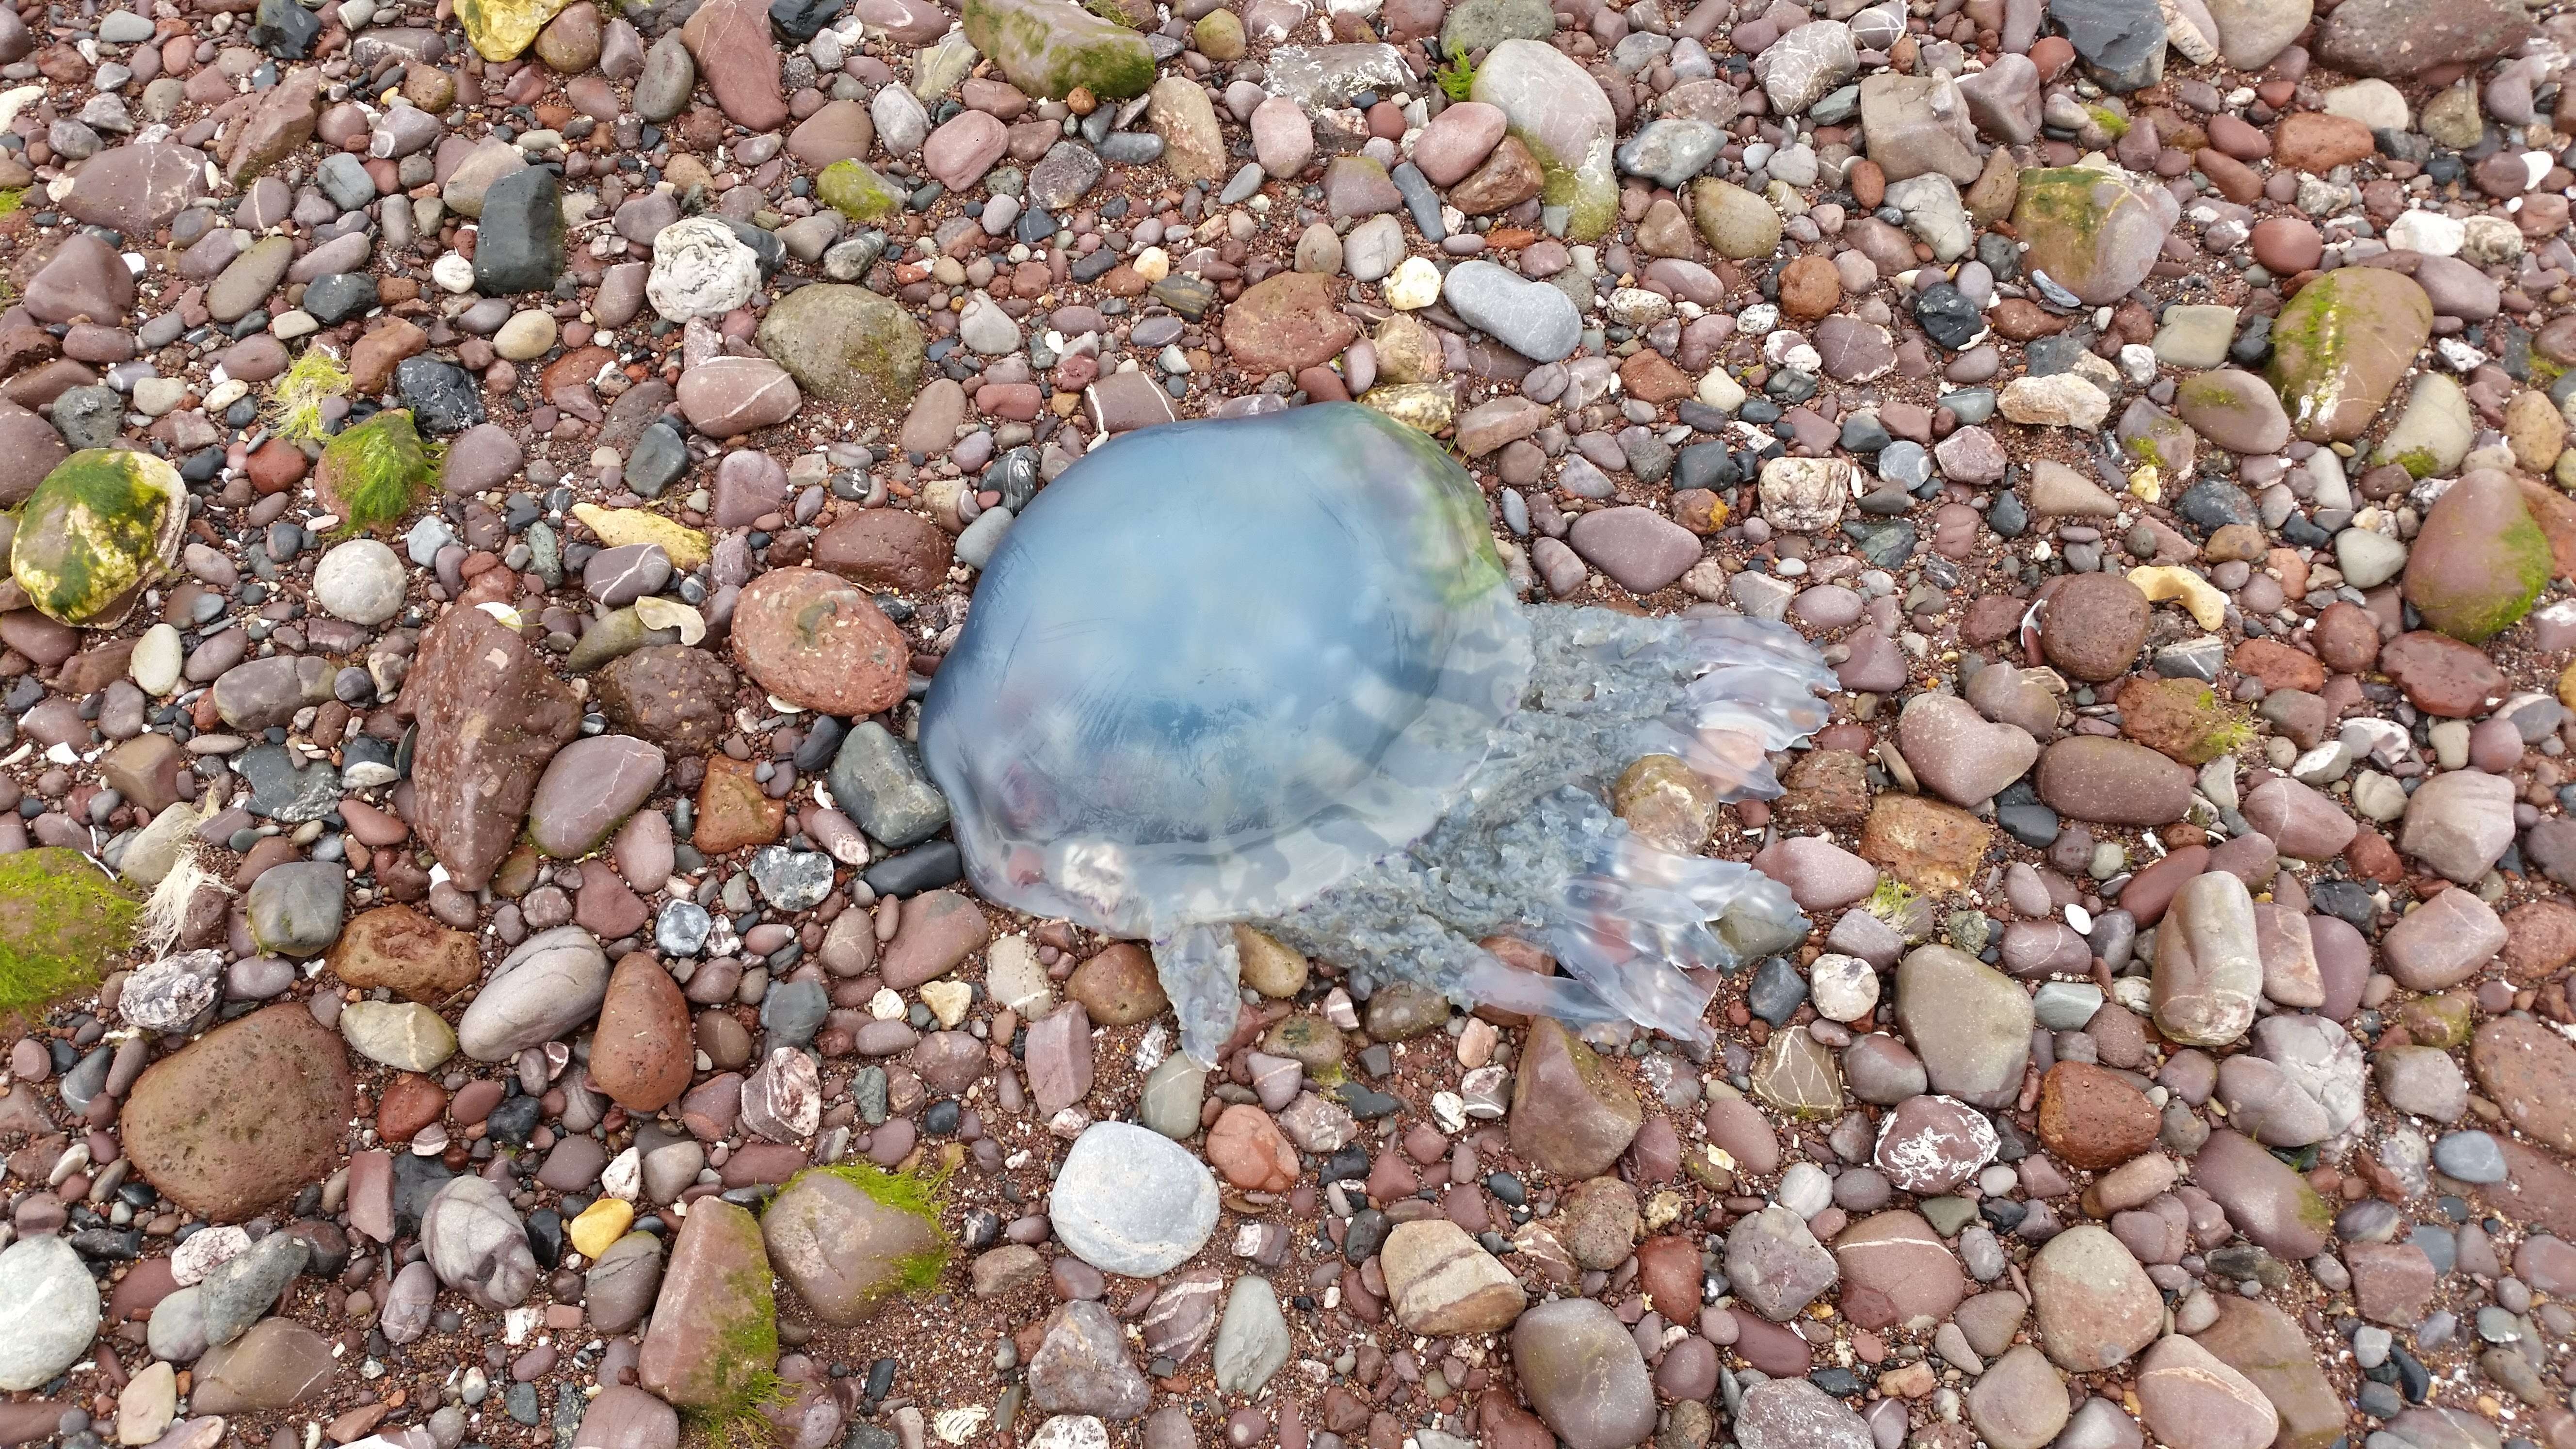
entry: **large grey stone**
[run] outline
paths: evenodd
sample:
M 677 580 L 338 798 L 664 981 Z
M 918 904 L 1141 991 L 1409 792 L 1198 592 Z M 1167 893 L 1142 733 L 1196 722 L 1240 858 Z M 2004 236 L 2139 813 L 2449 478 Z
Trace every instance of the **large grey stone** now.
M 1525 356 L 1542 363 L 1560 361 L 1572 353 L 1581 340 L 1582 319 L 1572 300 L 1557 287 L 1524 278 L 1498 265 L 1482 261 L 1466 261 L 1451 269 L 1444 282 L 1443 297 L 1459 317 Z
M 1616 219 L 1617 186 L 1611 147 L 1617 119 L 1599 84 L 1566 54 L 1539 40 L 1514 38 L 1496 43 L 1475 72 L 1470 99 L 1496 106 L 1506 114 L 1510 133 L 1526 145 L 1545 173 L 1543 200 L 1548 205 L 1568 208 L 1567 237 L 1586 242 L 1605 233 Z M 1565 354 L 1539 358 L 1548 362 Z
M 1167 1271 L 1193 1255 L 1214 1231 L 1220 1204 L 1214 1175 L 1202 1160 L 1163 1135 L 1125 1122 L 1099 1122 L 1086 1129 L 1069 1152 L 1055 1182 L 1048 1211 L 1055 1234 L 1076 1256 L 1105 1272 L 1146 1279 Z
M 878 723 L 860 720 L 844 738 L 828 771 L 827 782 L 836 804 L 851 815 L 869 836 L 891 848 L 902 848 L 928 838 L 949 821 L 946 799 L 924 773 L 913 750 Z
M 47 1235 L 23 1239 L 0 1252 L 0 1389 L 19 1391 L 39 1389 L 64 1371 L 88 1348 L 102 1319 L 99 1289 L 79 1255 L 62 1236 Z
M 532 935 L 501 962 L 458 1024 L 459 1045 L 470 1057 L 487 1062 L 507 1060 L 519 1051 L 551 1041 L 592 1019 L 605 996 L 610 966 L 596 939 L 581 927 L 567 925 Z
M 453 1178 L 433 1197 L 421 1220 L 421 1239 L 430 1264 L 443 1284 L 462 1291 L 483 1307 L 497 1311 L 513 1307 L 525 1300 L 539 1272 L 523 1223 L 500 1188 L 483 1177 L 468 1175 Z

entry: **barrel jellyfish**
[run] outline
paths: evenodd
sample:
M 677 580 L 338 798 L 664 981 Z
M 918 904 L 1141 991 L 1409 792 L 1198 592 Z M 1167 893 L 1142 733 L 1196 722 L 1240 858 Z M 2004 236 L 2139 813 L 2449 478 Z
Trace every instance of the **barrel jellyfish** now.
M 1077 462 L 1033 500 L 989 559 L 967 619 L 925 699 L 918 736 L 924 765 L 947 796 L 966 872 L 987 899 L 1149 944 L 1189 1056 L 1212 1064 L 1237 1024 L 1239 922 L 1353 973 L 1359 985 L 1407 980 L 1451 997 L 1581 1023 L 1627 1021 L 1699 1043 L 1717 972 L 1789 946 L 1808 930 L 1783 887 L 1740 864 L 1668 852 L 1631 833 L 1603 798 L 1623 766 L 1647 753 L 1679 756 L 1728 800 L 1778 794 L 1767 757 L 1821 725 L 1833 678 L 1806 644 L 1785 627 L 1728 614 L 1663 618 L 1517 601 L 1474 481 L 1432 439 L 1358 404 L 1322 404 L 1259 416 L 1168 424 L 1114 439 Z M 1513 969 L 1476 943 L 1501 932 L 1545 947 L 1562 975 Z

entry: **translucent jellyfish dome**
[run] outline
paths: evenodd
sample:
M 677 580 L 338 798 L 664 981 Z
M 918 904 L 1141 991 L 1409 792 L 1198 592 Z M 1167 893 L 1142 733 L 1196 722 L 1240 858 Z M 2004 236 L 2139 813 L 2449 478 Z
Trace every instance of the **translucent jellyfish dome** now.
M 1332 403 L 1252 418 L 1171 424 L 1119 437 L 1077 462 L 1036 497 L 990 559 L 964 627 L 925 700 L 919 737 L 925 764 L 950 801 L 956 838 L 973 883 L 991 900 L 1121 935 L 1160 939 L 1187 925 L 1279 915 L 1429 831 L 1485 756 L 1495 727 L 1516 708 L 1532 667 L 1531 636 L 1486 528 L 1486 503 L 1473 481 L 1428 438 L 1363 406 Z
M 1797 941 L 1807 929 L 1784 888 L 1743 866 L 1642 839 L 1607 807 L 1610 781 L 1647 756 L 1699 777 L 1712 801 L 1778 794 L 1769 756 L 1822 722 L 1830 672 L 1791 630 L 1735 615 L 1665 619 L 1595 608 L 1519 604 L 1489 530 L 1485 496 L 1435 442 L 1369 408 L 1335 403 L 1248 418 L 1163 425 L 1111 441 L 1070 468 L 1035 498 L 993 555 L 921 713 L 920 751 L 947 800 L 965 869 L 988 900 L 1150 943 L 1189 1055 L 1212 1065 L 1237 1023 L 1240 927 L 1349 968 L 1355 993 L 1398 978 L 1450 995 L 1579 1022 L 1631 1021 L 1699 1042 L 1716 973 Z M 1511 969 L 1480 943 L 1500 933 L 1544 942 L 1561 975 Z

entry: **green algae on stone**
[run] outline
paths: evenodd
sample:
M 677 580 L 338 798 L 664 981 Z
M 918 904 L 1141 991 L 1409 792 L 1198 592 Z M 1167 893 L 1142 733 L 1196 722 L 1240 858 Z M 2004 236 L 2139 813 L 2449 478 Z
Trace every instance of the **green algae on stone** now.
M 905 308 L 884 295 L 856 285 L 817 283 L 800 287 L 775 301 L 757 331 L 757 341 L 763 352 L 785 369 L 807 395 L 834 402 L 894 408 L 908 407 L 921 385 L 927 339 Z
M 846 157 L 827 166 L 816 182 L 816 193 L 822 201 L 853 220 L 865 223 L 883 220 L 902 211 L 906 195 L 859 159 Z
M 1565 235 L 1571 240 L 1590 241 L 1606 235 L 1617 218 L 1617 185 L 1606 161 L 1606 140 L 1583 164 L 1576 166 L 1555 165 L 1541 157 L 1543 176 L 1541 200 L 1544 206 L 1566 209 Z
M 400 520 L 436 478 L 443 448 L 422 439 L 408 410 L 394 409 L 379 412 L 344 429 L 327 445 L 313 476 L 316 495 L 324 508 L 340 517 L 347 531 L 363 531 Z
M 27 1014 L 98 984 L 110 962 L 121 962 L 141 906 L 78 850 L 46 847 L 0 856 L 0 1013 Z
M 1014 85 L 1044 99 L 1060 99 L 1079 86 L 1101 100 L 1122 99 L 1143 93 L 1155 80 L 1155 61 L 1145 38 L 1122 19 L 1114 21 L 1065 0 L 966 0 L 961 12 L 964 37 L 979 51 L 993 58 Z
M 2381 463 L 2395 463 L 2404 468 L 2411 478 L 2419 481 L 2431 477 L 2440 470 L 2439 460 L 2430 448 L 2418 446 L 2392 455 L 2383 448 L 2374 461 Z
M 2254 738 L 2250 725 L 2226 705 L 2209 685 L 2193 679 L 2153 679 L 2130 685 L 2120 696 L 2123 733 L 2183 764 L 2198 766 L 2245 746 Z
M 2320 443 L 2351 440 L 2367 429 L 2430 337 L 2433 315 L 2429 298 L 2413 279 L 2386 267 L 2346 267 L 2330 270 L 2309 281 L 2281 310 L 2272 327 L 2274 354 L 2269 373 L 2299 438 Z
M 761 1438 L 761 1410 L 784 1401 L 788 1393 L 775 1371 L 780 1347 L 771 1275 L 759 1223 L 747 1209 L 711 1196 L 692 1202 L 677 1236 L 638 1360 L 641 1386 L 681 1409 L 719 1445 Z
M 2405 403 L 2372 456 L 2374 464 L 2399 463 L 2417 481 L 2451 474 L 2463 462 L 2475 440 L 2476 422 L 2464 389 L 2458 381 L 2440 372 L 2427 371 L 2417 374 Z
M 782 1188 L 762 1213 L 762 1232 L 772 1266 L 817 1317 L 839 1327 L 864 1322 L 891 1298 L 927 1291 L 937 1283 L 951 1256 L 951 1242 L 939 1221 L 938 1179 L 888 1171 L 860 1161 L 804 1169 Z
M 2427 514 L 2409 552 L 2401 593 L 2432 629 L 2471 644 L 2482 644 L 2526 615 L 2552 573 L 2554 562 L 2547 536 L 2530 514 L 2519 485 L 2509 474 L 2481 468 L 2451 486 Z
M 2399 1009 L 2399 1021 L 2415 1044 L 2444 1052 L 2469 1044 L 2476 1026 L 2473 999 L 2465 993 L 2453 992 L 2440 995 L 2415 997 Z
M 952 1244 L 938 1220 L 941 1209 L 939 1190 L 947 1174 L 926 1177 L 914 1172 L 895 1173 L 863 1161 L 850 1161 L 808 1170 L 823 1172 L 853 1185 L 879 1205 L 919 1218 L 927 1223 L 937 1243 L 899 1259 L 895 1290 L 906 1294 L 929 1290 L 952 1256 Z
M 176 560 L 189 516 L 185 484 L 173 465 L 148 453 L 112 448 L 83 450 L 67 457 L 45 477 L 20 511 L 10 549 L 10 574 L 42 614 L 67 625 L 105 627 L 121 622 L 143 590 Z
M 2164 190 L 2133 185 L 2123 173 L 2085 167 L 2031 168 L 2021 171 L 2011 219 L 2026 247 L 2024 266 L 2040 272 L 2090 306 L 2116 303 L 2150 274 L 2165 237 L 2179 214 L 2179 205 Z
M 1565 234 L 1570 241 L 1590 241 L 1604 234 L 1616 220 L 1618 191 L 1611 146 L 1618 125 L 1606 97 L 1581 67 L 1554 47 L 1527 39 L 1506 39 L 1493 46 L 1474 73 L 1469 88 L 1472 98 L 1504 111 L 1510 134 L 1521 141 L 1542 168 L 1542 203 L 1567 210 Z
M 774 1370 L 780 1347 L 774 1313 L 759 1321 L 744 1320 L 719 1339 L 716 1350 L 722 1361 L 737 1370 L 725 1395 L 711 1404 L 688 1411 L 688 1422 L 702 1430 L 713 1449 L 758 1449 L 774 1443 L 777 1437 L 765 1411 L 792 1403 L 796 1393 Z

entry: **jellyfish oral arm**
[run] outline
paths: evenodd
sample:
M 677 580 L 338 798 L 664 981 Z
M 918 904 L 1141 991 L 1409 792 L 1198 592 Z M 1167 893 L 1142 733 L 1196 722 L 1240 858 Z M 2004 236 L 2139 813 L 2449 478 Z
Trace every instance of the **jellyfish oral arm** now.
M 1159 979 L 1178 1017 L 1182 1050 L 1197 1064 L 1213 1070 L 1236 1027 L 1240 1006 L 1240 961 L 1231 925 L 1221 923 L 1187 925 L 1157 936 L 1150 944 Z

